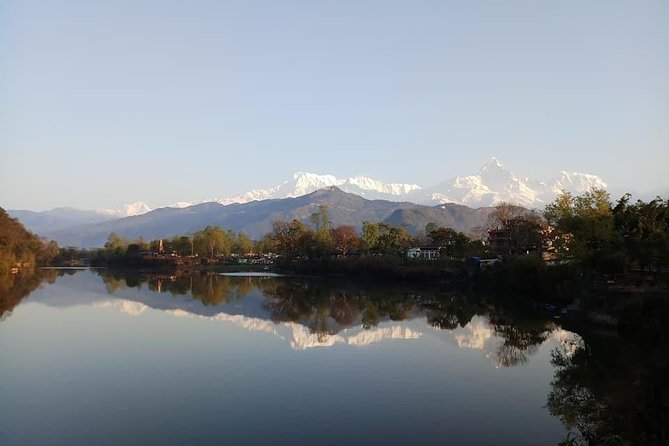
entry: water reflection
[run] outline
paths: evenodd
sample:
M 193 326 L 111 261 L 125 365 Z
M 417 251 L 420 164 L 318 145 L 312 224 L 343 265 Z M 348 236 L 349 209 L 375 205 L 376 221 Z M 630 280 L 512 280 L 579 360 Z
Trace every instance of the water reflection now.
M 574 430 L 567 441 L 569 445 L 589 445 L 602 444 L 618 446 L 627 445 L 669 445 L 669 381 L 668 352 L 656 349 L 647 345 L 643 349 L 615 336 L 588 335 L 583 338 L 572 339 L 553 350 L 551 363 L 556 369 L 546 404 L 551 414 L 559 418 L 566 427 Z
M 10 319 L 6 319 L 22 300 L 53 308 L 111 308 L 135 317 L 161 315 L 221 322 L 225 324 L 200 324 L 196 327 L 242 326 L 241 332 L 267 333 L 286 342 L 294 351 L 290 357 L 276 351 L 273 364 L 300 364 L 280 379 L 310 380 L 314 356 L 303 351 L 319 352 L 324 347 L 342 347 L 318 356 L 324 362 L 336 357 L 349 367 L 354 361 L 381 360 L 380 349 L 360 353 L 359 347 L 384 344 L 390 366 L 416 360 L 412 373 L 427 373 L 420 401 L 437 411 L 460 389 L 470 385 L 457 402 L 461 405 L 473 404 L 477 411 L 494 400 L 512 401 L 528 389 L 507 379 L 514 373 L 529 377 L 528 383 L 544 379 L 536 401 L 524 409 L 523 417 L 536 416 L 535 423 L 545 422 L 537 412 L 570 430 L 564 444 L 667 444 L 667 354 L 649 349 L 643 350 L 616 337 L 580 336 L 558 327 L 547 313 L 490 296 L 477 296 L 425 286 L 279 278 L 222 276 L 210 273 L 183 275 L 124 273 L 105 270 L 76 274 L 74 270 L 44 270 L 0 280 L 0 309 L 5 329 L 21 319 L 18 312 Z M 236 362 L 226 362 L 225 350 L 207 353 L 218 344 L 210 344 L 199 360 L 205 364 L 223 357 L 217 367 L 238 378 L 234 386 L 257 386 L 271 378 L 272 374 L 244 383 L 241 371 L 244 360 L 250 361 L 245 373 L 257 373 L 270 363 L 263 359 L 269 351 L 255 352 L 242 339 Z M 176 324 L 168 320 L 158 345 L 166 349 L 164 371 L 175 366 L 171 358 L 181 358 L 193 343 L 178 343 L 183 331 L 168 337 Z M 333 361 L 335 373 L 329 374 L 325 366 L 319 373 L 341 392 L 352 383 L 338 375 L 339 365 Z M 220 399 L 234 390 L 229 388 L 208 401 L 209 389 L 193 401 L 194 407 L 205 401 L 219 410 Z M 151 340 L 151 324 L 147 317 L 134 340 Z M 380 373 L 373 381 L 385 385 L 404 378 L 400 370 L 387 370 L 393 374 L 386 383 Z M 119 354 L 107 367 L 127 363 L 127 341 Z M 456 365 L 442 375 L 441 370 L 450 361 L 465 361 L 461 376 Z M 417 395 L 406 391 L 402 407 L 414 407 Z M 54 283 L 60 276 L 67 287 L 47 287 L 32 293 L 42 283 Z M 412 356 L 401 346 L 414 343 L 425 356 Z M 111 312 L 122 324 L 141 321 Z M 7 347 L 19 342 L 24 336 L 5 336 Z M 368 395 L 355 403 L 362 406 L 382 395 Z M 138 350 L 142 360 L 132 364 L 139 368 L 151 350 Z M 183 368 L 198 368 L 198 362 L 188 357 Z M 279 391 L 280 383 L 263 390 L 269 395 Z M 407 391 L 419 385 L 412 380 L 403 381 Z M 475 377 L 490 372 L 497 373 L 487 381 Z M 108 342 L 109 328 L 98 341 Z M 124 377 L 131 381 L 142 374 L 138 372 Z M 494 414 L 486 413 L 487 422 L 494 424 Z M 35 322 L 24 323 L 31 332 L 35 330 Z M 366 379 L 359 380 L 365 390 L 371 386 Z M 430 400 L 426 395 L 442 392 L 441 396 Z M 25 374 L 40 369 L 26 365 Z M 95 318 L 95 314 L 108 312 L 90 311 L 86 317 Z M 547 353 L 552 349 L 552 362 L 548 365 Z M 379 407 L 371 407 L 369 413 L 379 413 Z M 66 325 L 75 331 L 77 323 Z M 202 366 L 200 374 L 211 368 Z M 65 345 L 66 356 L 72 354 Z M 179 397 L 189 399 L 188 392 Z
M 57 277 L 65 275 L 71 275 L 77 272 L 73 269 L 25 269 L 17 274 L 0 274 L 0 321 L 4 320 L 11 315 L 13 309 L 26 297 L 43 283 L 54 283 Z
M 122 290 L 131 288 L 148 291 L 133 295 L 136 304 L 123 303 L 123 311 L 139 314 L 142 310 L 137 304 L 161 309 L 177 316 L 196 316 L 229 321 L 252 330 L 272 333 L 287 340 L 294 349 L 331 346 L 339 344 L 364 345 L 391 339 L 417 339 L 427 335 L 440 337 L 461 348 L 481 350 L 498 368 L 524 364 L 550 336 L 565 336 L 547 315 L 541 312 L 520 312 L 492 300 L 473 298 L 457 292 L 445 292 L 437 288 L 368 283 L 345 283 L 322 280 L 309 280 L 284 277 L 276 278 L 227 276 L 211 273 L 181 275 L 137 274 L 130 275 L 107 270 L 99 270 L 108 294 L 120 296 Z M 177 299 L 161 300 L 159 295 L 168 293 Z M 195 299 L 201 305 L 193 305 Z
M 668 444 L 666 398 L 668 392 L 666 354 L 659 352 L 640 352 L 638 347 L 615 336 L 588 336 L 584 338 L 561 329 L 545 314 L 523 311 L 489 297 L 473 297 L 426 287 L 421 288 L 370 284 L 346 284 L 315 280 L 275 279 L 228 277 L 208 274 L 199 276 L 143 277 L 126 282 L 127 286 L 141 287 L 146 283 L 150 290 L 190 296 L 201 301 L 204 306 L 219 306 L 218 319 L 225 319 L 225 304 L 242 300 L 257 290 L 262 297 L 263 314 L 255 314 L 252 322 L 245 322 L 250 329 L 270 331 L 289 339 L 292 347 L 298 349 L 345 344 L 359 346 L 394 339 L 415 339 L 436 335 L 460 348 L 479 350 L 498 367 L 512 367 L 526 364 L 542 345 L 550 339 L 555 347 L 551 355 L 554 374 L 546 406 L 570 431 L 564 443 L 571 445 L 612 444 Z M 291 334 L 281 333 L 282 328 L 291 327 Z

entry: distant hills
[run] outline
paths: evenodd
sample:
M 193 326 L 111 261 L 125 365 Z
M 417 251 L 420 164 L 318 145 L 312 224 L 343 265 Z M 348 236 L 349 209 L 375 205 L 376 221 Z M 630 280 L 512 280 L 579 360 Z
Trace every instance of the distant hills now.
M 117 217 L 99 213 L 94 211 L 63 207 L 42 212 L 38 212 L 26 210 L 7 210 L 8 214 L 15 218 L 19 219 L 25 226 L 33 232 L 41 235 L 81 225 L 99 223 L 111 220 Z
M 205 203 L 184 208 L 160 208 L 142 215 L 91 223 L 77 226 L 44 231 L 41 235 L 54 239 L 62 246 L 97 247 L 102 246 L 111 232 L 115 232 L 124 237 L 152 239 L 192 233 L 209 225 L 217 225 L 227 229 L 242 231 L 256 239 L 270 231 L 274 221 L 296 219 L 307 222 L 320 205 L 328 205 L 331 221 L 335 226 L 345 224 L 360 228 L 365 220 L 388 223 L 406 227 L 410 233 L 418 233 L 430 222 L 467 232 L 484 225 L 493 209 L 488 207 L 475 209 L 455 204 L 446 204 L 432 207 L 406 202 L 396 202 L 384 200 L 369 200 L 354 194 L 344 192 L 336 187 L 328 187 L 300 197 L 257 201 L 247 203 L 223 205 L 215 202 Z
M 396 225 L 404 225 L 412 232 L 421 231 L 426 223 L 433 222 L 467 232 L 485 224 L 491 208 L 501 202 L 508 202 L 528 208 L 541 209 L 562 191 L 580 194 L 593 188 L 606 188 L 607 184 L 599 176 L 574 172 L 563 172 L 551 179 L 543 181 L 515 175 L 494 158 L 473 175 L 454 177 L 435 186 L 425 188 L 416 184 L 388 183 L 361 176 L 341 180 L 331 175 L 321 175 L 299 171 L 290 179 L 274 187 L 253 190 L 234 197 L 210 199 L 199 202 L 180 202 L 153 210 L 141 200 L 115 210 L 103 209 L 88 211 L 70 208 L 59 208 L 43 212 L 8 210 L 9 215 L 17 218 L 33 232 L 57 240 L 61 246 L 101 246 L 111 231 L 127 237 L 155 238 L 194 232 L 209 224 L 242 231 L 256 238 L 269 231 L 274 220 L 306 219 L 320 203 L 330 205 L 332 219 L 335 224 L 350 224 L 359 228 L 364 220 L 383 221 Z M 614 199 L 620 197 L 624 191 L 611 191 Z

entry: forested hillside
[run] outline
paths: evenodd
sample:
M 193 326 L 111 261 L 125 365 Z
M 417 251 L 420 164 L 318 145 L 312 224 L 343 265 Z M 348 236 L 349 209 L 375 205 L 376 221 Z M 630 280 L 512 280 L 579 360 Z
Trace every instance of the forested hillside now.
M 34 234 L 27 230 L 18 220 L 11 218 L 3 208 L 0 208 L 0 274 L 7 274 L 11 272 L 11 269 L 19 264 L 29 266 L 46 263 L 58 253 L 58 248 L 55 242 L 46 243 L 41 240 Z

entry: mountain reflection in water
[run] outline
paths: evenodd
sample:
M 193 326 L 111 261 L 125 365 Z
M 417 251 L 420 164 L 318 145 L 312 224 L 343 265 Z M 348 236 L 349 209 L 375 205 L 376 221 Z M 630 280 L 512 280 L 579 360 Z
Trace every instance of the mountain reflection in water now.
M 271 333 L 289 342 L 291 347 L 298 350 L 342 344 L 361 346 L 392 339 L 416 339 L 426 336 L 437 336 L 461 348 L 481 350 L 497 366 L 512 366 L 525 363 L 541 344 L 551 338 L 559 342 L 572 342 L 575 335 L 559 329 L 554 322 L 543 315 L 531 317 L 517 315 L 480 300 L 475 303 L 461 294 L 441 292 L 434 288 L 363 283 L 342 283 L 313 279 L 308 280 L 285 277 L 230 276 L 211 273 L 181 275 L 139 274 L 129 275 L 101 269 L 98 273 L 102 278 L 108 293 L 120 299 L 109 300 L 97 304 L 114 306 L 130 314 L 139 314 L 146 308 L 160 309 L 176 316 L 205 318 L 210 320 L 227 321 L 250 330 Z M 124 295 L 123 291 L 129 288 L 143 289 L 147 292 Z M 176 299 L 164 299 L 163 295 L 173 295 Z
M 54 309 L 109 308 L 137 318 L 158 314 L 204 321 L 242 328 L 247 333 L 266 333 L 283 341 L 300 356 L 329 347 L 340 358 L 343 349 L 350 352 L 372 345 L 391 347 L 395 342 L 428 346 L 416 351 L 431 355 L 412 365 L 414 374 L 423 367 L 433 381 L 448 361 L 466 361 L 460 380 L 457 363 L 448 367 L 451 381 L 424 383 L 429 386 L 441 385 L 451 396 L 457 387 L 469 388 L 456 403 L 466 408 L 470 397 L 491 399 L 510 398 L 508 403 L 546 429 L 550 428 L 553 445 L 562 437 L 570 444 L 666 444 L 666 430 L 657 389 L 663 375 L 653 357 L 614 337 L 580 336 L 559 327 L 546 311 L 529 309 L 533 306 L 488 296 L 472 296 L 428 286 L 278 277 L 223 276 L 211 273 L 180 275 L 122 273 L 109 270 L 78 272 L 72 270 L 42 270 L 33 275 L 20 275 L 0 281 L 0 331 L 20 315 L 22 301 Z M 445 363 L 431 359 L 455 348 L 487 358 L 487 369 L 523 370 L 531 382 L 549 378 L 534 409 L 520 409 L 519 401 L 530 396 L 504 373 L 490 381 L 485 370 L 473 366 L 466 357 L 450 355 Z M 470 432 L 465 435 L 455 422 L 448 428 L 457 442 L 502 444 Z M 502 438 L 515 438 L 513 444 L 534 444 L 545 439 L 546 431 L 530 435 L 531 425 L 527 434 L 510 430 Z M 389 378 L 373 377 L 382 386 L 400 379 L 399 371 L 388 370 Z M 400 363 L 410 356 L 406 349 L 391 349 L 387 352 Z M 424 393 L 420 404 L 448 406 L 449 400 L 430 399 Z M 10 349 L 23 338 L 5 336 L 3 346 Z M 12 430 L 0 420 L 0 440 L 23 437 L 2 436 Z M 192 404 L 205 403 L 219 408 L 217 400 L 202 396 Z M 565 427 L 557 432 L 545 418 L 551 415 Z M 409 391 L 402 404 L 408 408 L 417 403 Z M 498 430 L 503 426 L 487 411 L 487 421 Z M 252 431 L 237 432 L 228 439 L 240 441 Z M 3 417 L 13 413 L 5 403 L 0 405 Z M 350 386 L 352 381 L 335 382 L 329 385 Z M 359 361 L 373 353 L 369 352 L 353 356 Z M 234 364 L 228 364 L 227 374 L 235 374 Z M 0 391 L 18 391 L 16 387 L 3 388 L 0 382 Z M 293 355 L 290 361 L 307 366 Z M 282 364 L 289 360 L 283 356 L 276 358 Z M 5 385 L 11 385 L 10 375 L 6 375 Z M 425 424 L 422 429 L 433 429 L 435 425 Z M 552 352 L 550 363 L 547 357 L 547 349 Z M 391 416 L 382 410 L 378 416 Z M 539 364 L 531 358 L 540 356 Z

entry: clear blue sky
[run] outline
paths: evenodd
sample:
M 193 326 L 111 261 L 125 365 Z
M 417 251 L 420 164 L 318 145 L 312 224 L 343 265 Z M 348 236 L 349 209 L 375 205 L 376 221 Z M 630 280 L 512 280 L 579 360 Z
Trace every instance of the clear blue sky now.
M 231 195 L 281 182 L 298 169 L 346 177 L 362 173 L 386 181 L 433 185 L 452 176 L 473 173 L 494 155 L 519 175 L 549 177 L 563 169 L 598 174 L 613 186 L 645 190 L 669 187 L 669 3 L 665 1 L 359 1 L 56 1 L 8 0 L 0 5 L 0 207 L 42 210 L 65 205 L 83 208 L 113 207 L 141 199 L 153 207 L 181 200 Z

